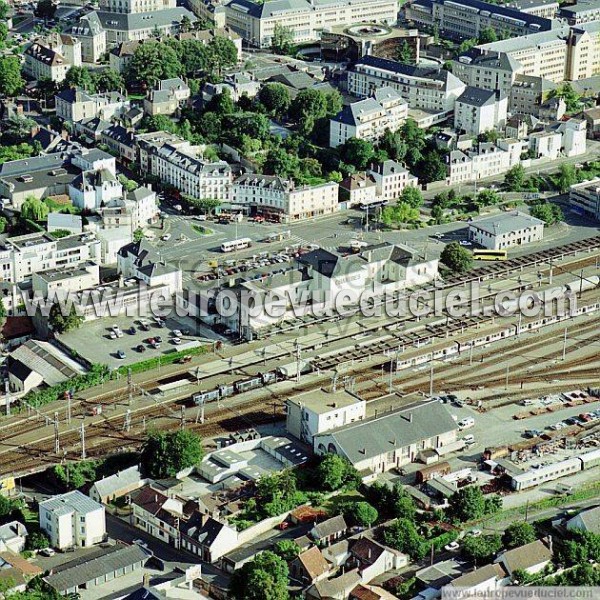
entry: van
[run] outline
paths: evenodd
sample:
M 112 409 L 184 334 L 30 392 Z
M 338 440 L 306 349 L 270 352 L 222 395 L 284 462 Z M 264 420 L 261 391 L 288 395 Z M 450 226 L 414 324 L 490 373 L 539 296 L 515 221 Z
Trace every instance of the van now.
M 474 443 L 475 443 L 475 439 L 474 435 L 467 435 L 462 438 L 462 440 L 466 445 L 470 445 Z
M 458 429 L 461 430 L 469 428 L 474 426 L 475 422 L 474 418 L 470 417 L 468 417 L 458 422 Z

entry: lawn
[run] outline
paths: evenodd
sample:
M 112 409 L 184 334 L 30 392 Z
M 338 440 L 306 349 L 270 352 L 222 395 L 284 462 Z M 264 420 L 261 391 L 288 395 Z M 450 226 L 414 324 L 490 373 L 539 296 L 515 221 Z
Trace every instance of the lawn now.
M 320 506 L 315 508 L 321 508 L 331 515 L 336 515 L 341 513 L 340 507 L 349 502 L 355 503 L 366 500 L 358 490 L 347 491 L 336 495 L 333 495 L 329 498 Z
M 214 232 L 213 231 L 203 226 L 193 224 L 192 226 L 193 230 L 199 234 L 200 235 L 210 235 Z

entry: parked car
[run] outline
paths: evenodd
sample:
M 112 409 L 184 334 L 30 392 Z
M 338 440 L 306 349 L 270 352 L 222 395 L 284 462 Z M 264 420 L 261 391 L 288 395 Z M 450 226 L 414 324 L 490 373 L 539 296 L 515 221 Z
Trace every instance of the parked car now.
M 542 435 L 543 433 L 540 429 L 536 429 L 525 430 L 524 434 L 526 437 L 531 438 L 538 437 Z
M 146 351 L 146 349 L 144 345 L 142 344 L 140 344 L 136 346 L 136 350 L 137 352 L 142 353 Z
M 179 345 L 183 342 L 182 341 L 179 337 L 175 337 L 171 340 L 174 345 Z
M 473 244 L 470 241 L 466 240 L 460 240 L 459 244 L 462 246 L 470 246 Z
M 455 541 L 452 541 L 443 548 L 447 551 L 452 552 L 458 551 L 460 547 L 459 543 Z
M 39 553 L 43 556 L 47 557 L 51 557 L 55 555 L 57 553 L 51 548 L 45 548 L 39 551 Z
M 177 338 L 181 337 L 182 334 L 180 330 L 177 329 L 172 331 L 172 336 Z
M 169 241 L 171 238 L 172 237 L 171 234 L 168 233 L 161 236 L 161 240 L 164 241 Z
M 117 334 L 113 331 L 111 330 L 109 333 L 110 340 L 111 339 L 117 339 Z
M 475 422 L 474 418 L 470 417 L 468 417 L 458 422 L 458 426 L 459 430 L 461 430 L 469 428 L 474 426 Z
M 136 328 L 133 326 L 132 326 L 128 329 L 128 333 L 131 335 L 134 335 L 136 332 Z
M 120 350 L 118 350 L 117 353 L 117 358 L 121 359 L 121 360 L 126 358 L 126 355 L 124 351 Z

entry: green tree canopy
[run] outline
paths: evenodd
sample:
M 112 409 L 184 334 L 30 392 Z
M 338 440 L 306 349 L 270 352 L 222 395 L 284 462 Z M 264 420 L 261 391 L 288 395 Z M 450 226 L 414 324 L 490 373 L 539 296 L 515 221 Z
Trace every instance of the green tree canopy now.
M 84 323 L 84 316 L 79 314 L 78 313 L 75 305 L 71 305 L 70 311 L 67 315 L 63 315 L 61 306 L 58 304 L 53 304 L 50 310 L 48 321 L 53 330 L 57 333 L 64 333 L 78 328 Z
M 344 162 L 353 166 L 360 170 L 364 170 L 374 158 L 375 151 L 372 143 L 366 140 L 351 137 L 342 145 L 338 149 L 341 157 Z
M 448 268 L 457 273 L 463 273 L 468 271 L 472 268 L 473 260 L 471 252 L 464 248 L 457 242 L 452 242 L 447 244 L 441 254 L 440 259 Z
M 288 562 L 294 559 L 300 552 L 300 547 L 292 540 L 288 539 L 284 539 L 276 542 L 274 549 L 274 553 L 276 554 L 285 561 Z
M 530 212 L 531 216 L 543 220 L 548 225 L 552 225 L 564 219 L 564 216 L 562 210 L 558 205 L 552 203 L 544 202 L 543 203 L 539 203 L 531 207 Z
M 11 97 L 13 97 L 19 94 L 23 88 L 25 82 L 21 75 L 21 67 L 19 59 L 13 56 L 5 56 L 0 59 L 0 95 Z
M 522 191 L 525 184 L 525 172 L 524 168 L 521 164 L 517 164 L 506 172 L 504 179 L 504 185 L 507 190 L 514 192 L 518 192 Z
M 130 83 L 138 83 L 150 87 L 154 87 L 160 80 L 172 78 L 179 76 L 183 70 L 182 65 L 175 51 L 171 47 L 166 44 L 151 40 L 146 40 L 144 44 L 140 44 L 136 50 L 128 66 L 126 78 Z
M 121 91 L 125 86 L 125 82 L 123 76 L 118 72 L 113 69 L 109 68 L 93 73 L 93 80 L 95 88 L 99 92 Z
M 290 105 L 291 97 L 287 87 L 279 83 L 268 83 L 261 88 L 258 97 L 260 102 L 270 114 L 277 116 L 286 113 Z
M 419 178 L 422 183 L 430 183 L 436 181 L 441 181 L 445 179 L 447 175 L 447 170 L 446 165 L 439 151 L 432 149 L 423 155 L 423 157 L 419 165 Z
M 282 25 L 279 23 L 275 23 L 271 44 L 271 48 L 275 53 L 282 54 L 288 54 L 292 52 L 294 45 L 294 30 L 290 27 Z
M 422 559 L 425 555 L 427 551 L 427 544 L 419 534 L 413 521 L 403 518 L 396 520 L 384 529 L 383 534 L 384 543 L 402 552 L 409 555 L 413 561 L 417 561 Z
M 196 434 L 188 430 L 181 430 L 171 433 L 159 431 L 153 431 L 148 434 L 143 444 L 141 453 L 140 462 L 144 473 L 153 478 L 159 478 L 172 477 L 182 470 L 198 464 L 204 455 L 201 438 Z
M 473 536 L 468 536 L 464 538 L 461 545 L 464 554 L 479 564 L 489 561 L 502 547 L 502 541 L 500 535 L 495 534 L 477 537 Z
M 345 517 L 346 517 L 355 524 L 362 527 L 371 527 L 377 520 L 379 515 L 377 509 L 367 502 L 361 501 L 359 502 L 349 502 L 344 508 L 343 512 Z
M 85 67 L 71 66 L 67 72 L 64 80 L 62 84 L 63 88 L 74 87 L 79 87 L 89 92 L 94 92 L 96 91 L 94 78 L 91 71 Z
M 22 218 L 34 221 L 46 221 L 49 211 L 48 206 L 40 199 L 33 196 L 28 196 L 23 203 L 21 209 L 21 214 Z
M 322 489 L 331 491 L 339 489 L 344 486 L 348 486 L 356 487 L 360 480 L 357 472 L 350 462 L 336 454 L 326 454 L 323 458 L 317 468 L 317 478 Z
M 505 531 L 503 537 L 503 545 L 508 548 L 513 548 L 525 545 L 534 541 L 536 538 L 535 528 L 531 524 L 524 521 L 517 521 L 509 525 Z
M 570 187 L 578 182 L 578 176 L 577 171 L 574 165 L 568 163 L 564 163 L 560 165 L 558 173 L 556 179 L 557 186 L 560 192 L 564 193 L 568 192 Z
M 0 145 L 0 164 L 5 162 L 27 158 L 34 155 L 35 151 L 32 145 L 25 143 L 21 143 L 21 144 L 9 146 L 4 146 Z
M 403 190 L 398 200 L 399 203 L 404 203 L 408 205 L 412 208 L 419 208 L 423 203 L 423 196 L 420 189 L 415 186 L 406 186 Z
M 253 560 L 246 563 L 232 577 L 230 590 L 234 598 L 238 600 L 288 600 L 289 596 L 287 587 L 288 581 L 288 568 L 286 562 L 276 554 L 270 551 L 265 551 L 256 556 Z

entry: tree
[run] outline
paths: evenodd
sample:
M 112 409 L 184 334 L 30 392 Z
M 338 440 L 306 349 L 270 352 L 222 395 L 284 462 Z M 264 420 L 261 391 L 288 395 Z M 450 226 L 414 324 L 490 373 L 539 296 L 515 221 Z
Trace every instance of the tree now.
M 509 191 L 517 192 L 522 191 L 525 183 L 525 172 L 524 168 L 521 164 L 517 164 L 506 172 L 504 179 L 504 184 L 505 188 Z
M 34 154 L 34 148 L 29 144 L 23 143 L 18 145 L 8 146 L 4 146 L 0 145 L 0 164 L 10 161 L 18 160 L 30 157 Z
M 485 498 L 480 488 L 476 486 L 470 486 L 459 489 L 450 499 L 451 509 L 452 515 L 459 520 L 464 522 L 482 518 L 485 514 Z M 448 244 L 447 248 L 453 244 Z
M 365 169 L 373 158 L 374 154 L 374 148 L 371 142 L 353 137 L 351 137 L 342 145 L 338 149 L 341 157 L 344 162 L 352 165 L 361 170 Z
M 402 552 L 409 555 L 413 561 L 417 561 L 422 559 L 425 555 L 427 551 L 427 545 L 422 539 L 412 521 L 407 519 L 397 519 L 390 525 L 384 529 L 383 536 L 385 544 Z
M 285 561 L 289 562 L 298 556 L 300 552 L 300 547 L 292 540 L 284 539 L 279 541 L 275 544 L 274 551 L 277 555 Z
M 400 45 L 398 49 L 397 58 L 398 62 L 411 65 L 414 64 L 415 60 L 414 52 L 409 43 L 405 39 Z
M 135 181 L 126 177 L 124 174 L 119 174 L 117 178 L 123 187 L 127 192 L 132 192 L 138 188 L 139 184 Z
M 412 208 L 419 208 L 423 203 L 423 197 L 421 192 L 419 188 L 414 186 L 406 186 L 403 190 L 399 198 L 398 203 L 404 203 L 408 204 Z
M 579 111 L 581 106 L 581 96 L 574 89 L 571 83 L 565 82 L 557 88 L 549 93 L 549 97 L 552 98 L 556 97 L 564 99 L 567 113 L 574 113 Z
M 34 12 L 36 16 L 45 20 L 50 20 L 54 18 L 58 5 L 53 2 L 53 0 L 39 0 L 35 9 Z
M 405 161 L 409 167 L 414 168 L 423 158 L 422 152 L 426 145 L 425 132 L 417 126 L 418 125 L 414 119 L 408 118 L 399 131 L 406 145 Z
M 364 527 L 370 527 L 376 522 L 379 516 L 377 509 L 367 502 L 350 502 L 346 507 L 344 511 L 344 515 L 357 525 Z
M 2 141 L 5 145 L 22 143 L 31 138 L 31 130 L 36 127 L 36 122 L 32 119 L 17 115 L 13 115 L 7 119 L 4 124 L 4 130 L 2 136 Z
M 299 132 L 304 136 L 310 135 L 317 121 L 327 116 L 328 112 L 328 101 L 325 93 L 320 90 L 310 88 L 305 90 L 300 91 L 290 105 L 289 112 L 289 116 L 299 124 Z
M 536 535 L 534 527 L 529 523 L 522 521 L 520 522 L 515 522 L 508 526 L 503 535 L 503 545 L 509 549 L 525 545 L 536 540 Z
M 3 234 L 6 230 L 8 223 L 8 219 L 7 221 L 6 217 L 0 216 L 0 234 Z
M 398 161 L 403 161 L 407 152 L 407 145 L 403 137 L 399 132 L 393 132 L 387 127 L 379 143 L 379 148 L 385 151 L 388 155 L 390 159 Z
M 144 232 L 142 228 L 137 228 L 133 233 L 133 242 L 137 242 L 141 241 L 144 237 Z
M 213 96 L 207 105 L 207 111 L 213 112 L 221 116 L 236 113 L 236 108 L 230 92 L 228 88 L 226 88 L 220 93 L 218 93 Z
M 95 82 L 90 70 L 84 67 L 71 66 L 67 72 L 63 84 L 63 88 L 72 87 L 79 87 L 89 92 L 95 92 Z
M 436 181 L 440 181 L 445 179 L 447 175 L 447 171 L 445 163 L 440 154 L 437 150 L 433 149 L 425 154 L 419 165 L 419 178 L 422 183 L 430 183 Z
M 287 588 L 289 571 L 286 562 L 274 552 L 264 551 L 258 555 L 251 561 L 244 564 L 232 577 L 230 590 L 234 598 L 241 600 L 288 600 L 289 596 Z
M 29 219 L 33 221 L 45 221 L 49 212 L 48 206 L 40 199 L 33 196 L 28 196 L 23 203 L 21 209 L 21 217 L 25 219 Z
M 271 42 L 271 49 L 278 54 L 289 54 L 293 51 L 294 35 L 294 30 L 290 27 L 284 26 L 276 22 Z
M 346 485 L 355 486 L 359 483 L 359 478 L 356 469 L 352 466 L 350 462 L 336 454 L 327 454 L 321 461 L 317 468 L 317 479 L 321 489 L 332 491 L 337 490 Z
M 93 79 L 95 87 L 98 92 L 106 92 L 122 90 L 125 86 L 125 82 L 123 76 L 118 72 L 113 69 L 109 68 L 93 73 Z
M 469 558 L 473 559 L 476 563 L 490 560 L 502 547 L 502 541 L 500 535 L 495 534 L 477 537 L 473 536 L 466 536 L 462 542 L 462 550 Z
M 12 56 L 5 56 L 0 59 L 0 94 L 9 97 L 13 97 L 19 94 L 25 83 L 21 75 L 21 68 L 19 58 Z
M 155 478 L 173 477 L 182 470 L 198 464 L 203 457 L 202 440 L 196 433 L 186 430 L 180 430 L 172 433 L 153 431 L 148 434 L 143 444 L 140 459 L 143 472 L 149 476 Z
M 31 531 L 28 535 L 26 539 L 26 550 L 38 550 L 48 548 L 50 544 L 49 540 L 46 535 L 38 531 Z
M 0 519 L 9 516 L 15 509 L 14 502 L 4 496 L 0 495 Z
M 566 163 L 562 163 L 559 169 L 558 175 L 556 179 L 557 186 L 560 192 L 564 193 L 568 192 L 570 187 L 578 182 L 578 178 L 577 171 L 574 165 Z
M 215 36 L 209 43 L 207 48 L 208 52 L 209 67 L 212 73 L 216 72 L 220 76 L 222 70 L 233 66 L 237 63 L 238 57 L 237 49 L 234 43 L 228 38 L 220 36 Z
M 466 40 L 465 40 L 459 45 L 458 49 L 458 53 L 459 55 L 463 54 L 467 52 L 472 48 L 479 43 L 477 38 L 471 38 Z
M 191 27 L 191 22 L 188 16 L 184 15 L 181 20 L 180 23 L 179 29 L 181 33 L 186 33 L 190 31 Z
M 184 196 L 184 199 L 204 214 L 213 214 L 216 210 L 221 204 L 221 201 L 217 199 L 207 198 L 198 199 L 187 196 Z
M 489 206 L 498 204 L 500 200 L 498 193 L 493 190 L 483 190 L 478 193 L 476 201 L 478 205 L 483 206 Z
M 150 40 L 146 40 L 144 44 L 140 44 L 135 51 L 127 70 L 126 79 L 131 83 L 136 83 L 150 87 L 153 87 L 160 80 L 172 78 L 179 76 L 182 72 L 183 68 L 175 51 L 171 47 L 166 44 Z
M 498 37 L 496 31 L 491 27 L 484 27 L 480 32 L 478 38 L 478 43 L 483 44 L 492 43 L 498 41 Z
M 280 147 L 276 147 L 269 150 L 266 157 L 263 169 L 266 174 L 275 175 L 285 178 L 295 178 L 299 172 L 299 160 L 296 154 L 291 153 Z
M 564 219 L 564 216 L 561 209 L 558 205 L 545 202 L 534 205 L 530 210 L 531 216 L 543 220 L 548 225 L 552 225 Z
M 79 314 L 78 313 L 75 305 L 71 305 L 70 311 L 67 315 L 63 315 L 61 307 L 59 304 L 53 304 L 50 310 L 48 321 L 53 331 L 60 334 L 79 328 L 84 323 L 84 316 Z
M 279 116 L 284 114 L 288 110 L 291 100 L 290 94 L 287 87 L 279 83 L 269 83 L 262 87 L 259 93 L 258 97 L 261 103 L 269 113 L 275 116 Z

